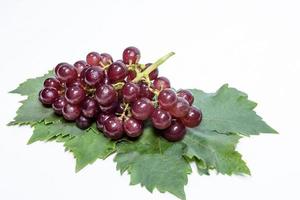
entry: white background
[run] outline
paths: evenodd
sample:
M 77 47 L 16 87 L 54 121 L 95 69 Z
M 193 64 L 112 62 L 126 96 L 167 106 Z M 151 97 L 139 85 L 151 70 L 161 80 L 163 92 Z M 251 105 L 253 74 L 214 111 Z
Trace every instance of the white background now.
M 169 194 L 161 194 L 156 191 L 152 194 L 138 186 L 129 186 L 129 176 L 125 175 L 121 176 L 116 170 L 111 158 L 105 161 L 98 161 L 76 175 L 74 171 L 75 164 L 71 154 L 65 153 L 61 144 L 49 143 L 37 143 L 29 146 L 25 144 L 33 131 L 27 127 L 7 127 L 6 125 L 14 116 L 22 96 L 6 94 L 27 78 L 41 75 L 63 60 L 72 63 L 79 59 L 84 59 L 88 51 L 110 52 L 116 59 L 121 58 L 122 49 L 131 45 L 137 46 L 142 51 L 142 62 L 150 62 L 170 51 L 175 51 L 176 55 L 161 68 L 160 73 L 170 78 L 174 88 L 200 88 L 206 91 L 214 91 L 225 82 L 247 93 L 251 99 L 260 103 L 256 110 L 272 127 L 279 131 L 280 135 L 263 135 L 243 139 L 238 147 L 253 173 L 251 177 L 231 177 L 219 175 L 213 175 L 209 177 L 199 176 L 195 172 L 190 176 L 186 192 L 188 200 L 208 199 L 212 200 L 223 199 L 237 200 L 270 199 L 283 199 L 296 200 L 300 199 L 299 189 L 300 185 L 300 134 L 299 130 L 300 76 L 300 3 L 296 0 L 254 0 L 250 1 L 240 0 L 196 0 L 192 1 L 166 0 L 115 0 L 103 1 L 97 0 L 71 1 L 53 0 L 49 1 L 19 0 L 0 0 L 0 92 L 1 96 L 0 133 L 0 200 L 41 200 L 66 199 L 79 200 L 86 199 L 93 200 L 106 199 L 156 200 L 177 199 Z

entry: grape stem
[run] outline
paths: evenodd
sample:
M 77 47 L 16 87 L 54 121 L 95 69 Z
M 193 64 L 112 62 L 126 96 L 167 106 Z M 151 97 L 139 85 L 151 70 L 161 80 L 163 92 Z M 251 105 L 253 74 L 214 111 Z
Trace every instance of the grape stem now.
M 167 60 L 172 56 L 176 54 L 173 52 L 171 52 L 167 54 L 159 59 L 155 62 L 149 67 L 147 68 L 142 72 L 138 74 L 137 75 L 136 77 L 132 82 L 136 83 L 140 81 L 141 79 L 149 77 L 149 74 L 156 69 Z

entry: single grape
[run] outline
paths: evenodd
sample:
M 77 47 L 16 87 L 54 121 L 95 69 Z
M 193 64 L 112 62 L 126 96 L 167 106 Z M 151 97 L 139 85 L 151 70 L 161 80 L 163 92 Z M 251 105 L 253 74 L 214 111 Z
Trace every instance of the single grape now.
M 154 107 L 152 103 L 149 99 L 145 98 L 140 98 L 142 99 L 139 99 L 133 103 L 131 110 L 133 117 L 138 120 L 145 120 L 149 118 L 152 113 L 154 109 Z
M 99 66 L 100 64 L 101 57 L 99 53 L 95 52 L 89 52 L 91 53 L 87 54 L 86 59 L 86 61 L 89 65 L 94 66 Z
M 91 126 L 92 122 L 91 119 L 88 118 L 82 115 L 76 119 L 76 123 L 77 127 L 84 130 L 85 129 L 86 129 Z
M 94 67 L 90 67 L 85 71 L 84 76 L 85 74 L 84 79 L 85 83 L 90 86 L 95 86 L 99 83 L 103 81 L 105 75 L 103 70 L 99 68 Z
M 81 111 L 79 106 L 78 105 L 66 104 L 62 110 L 63 117 L 67 120 L 72 121 L 76 120 L 80 115 Z
M 152 100 L 154 96 L 154 94 L 150 89 L 147 83 L 143 82 L 141 82 L 139 83 L 140 89 L 140 93 L 139 93 L 141 98 L 144 97 L 149 99 Z
M 196 127 L 201 123 L 202 117 L 202 112 L 198 109 L 195 107 L 191 107 L 189 110 L 188 114 L 185 117 L 181 118 L 182 123 L 186 126 L 192 128 Z
M 55 113 L 59 115 L 62 115 L 62 111 L 63 107 L 67 104 L 67 102 L 64 96 L 61 96 L 57 98 L 52 105 L 52 107 Z
M 78 75 L 76 70 L 73 66 L 68 64 L 63 64 L 65 65 L 60 66 L 58 70 L 57 71 L 57 78 L 62 82 L 71 82 L 77 79 Z
M 169 128 L 168 128 L 164 130 L 163 129 L 162 136 L 169 141 L 174 142 L 182 140 L 186 133 L 186 129 L 184 125 L 180 122 L 176 120 L 174 120 Z
M 57 64 L 54 70 L 55 72 L 56 77 L 57 75 L 58 69 L 63 65 L 71 65 L 65 62 L 63 62 L 58 64 Z
M 39 94 L 39 99 L 44 105 L 48 105 L 48 106 L 54 103 L 54 102 L 59 95 L 57 90 L 54 88 L 45 88 L 41 90 Z
M 111 55 L 107 53 L 101 53 L 100 56 L 100 66 L 103 67 L 109 66 L 109 65 L 113 63 L 113 59 Z
M 103 131 L 103 125 L 106 120 L 111 116 L 113 115 L 101 113 L 97 116 L 96 120 L 96 124 L 97 128 L 101 131 Z
M 107 119 L 106 119 L 103 125 L 103 131 L 104 135 L 111 139 L 116 140 L 122 138 L 123 134 L 123 121 L 117 117 L 115 116 L 111 116 Z
M 170 113 L 164 110 L 158 108 L 154 110 L 151 116 L 151 120 L 154 127 L 158 129 L 165 129 L 169 127 L 171 125 L 172 117 Z
M 170 88 L 170 81 L 165 77 L 159 77 L 157 78 L 153 81 L 153 85 L 154 89 L 161 91 L 162 90 L 168 88 Z
M 182 97 L 178 97 L 177 100 L 176 104 L 169 110 L 172 115 L 173 116 L 177 118 L 181 118 L 186 116 L 188 114 L 190 107 L 189 103 L 183 98 Z
M 136 76 L 136 72 L 133 70 L 129 70 L 127 74 L 127 79 L 125 80 L 129 81 L 132 81 Z
M 134 117 L 132 117 L 125 119 L 125 120 L 123 124 L 123 127 L 125 132 L 127 136 L 133 138 L 137 137 L 141 135 L 143 130 L 142 122 L 133 118 Z
M 120 62 L 113 62 L 108 68 L 107 74 L 111 82 L 114 83 L 121 81 L 122 81 L 126 78 L 127 74 L 127 69 L 126 65 Z
M 61 86 L 60 81 L 55 78 L 47 78 L 44 82 L 44 87 L 47 88 L 54 88 L 58 91 L 60 91 L 62 87 Z
M 123 60 L 125 64 L 135 64 L 139 62 L 141 54 L 140 53 L 139 49 L 135 47 L 127 47 L 123 52 Z
M 137 100 L 139 96 L 140 89 L 138 85 L 134 83 L 130 82 L 128 82 L 123 86 L 122 91 L 124 101 L 129 103 Z
M 86 94 L 83 88 L 81 87 L 76 86 L 72 86 L 72 87 L 67 88 L 65 94 L 66 99 L 68 103 L 73 104 L 78 104 L 80 103 L 85 99 L 86 95 Z
M 158 69 L 156 69 L 152 71 L 149 75 L 150 80 L 154 80 L 158 77 L 159 73 Z M 152 65 L 152 63 L 149 63 L 144 66 L 146 66 L 145 70 L 146 69 Z
M 95 95 L 96 100 L 100 105 L 104 106 L 108 106 L 117 101 L 117 92 L 115 90 L 112 86 L 107 84 L 102 84 L 104 85 L 100 85 L 96 90 Z
M 91 97 L 86 97 L 81 104 L 82 115 L 89 118 L 94 118 L 92 117 L 96 116 L 99 111 L 98 105 L 95 99 Z
M 163 108 L 164 109 L 168 110 L 169 109 L 175 105 L 177 101 L 177 96 L 174 90 L 170 89 L 171 88 L 167 88 L 163 90 L 159 93 L 158 98 L 158 100 L 159 106 Z
M 180 97 L 181 97 L 187 100 L 190 106 L 191 105 L 192 105 L 194 101 L 194 97 L 192 93 L 188 90 L 182 90 L 184 89 L 180 90 L 177 92 L 177 96 Z
M 112 114 L 115 113 L 115 112 L 117 108 L 118 104 L 117 102 L 113 102 L 111 105 L 105 106 L 101 105 L 99 106 L 101 111 L 104 113 L 108 114 Z
M 86 62 L 87 61 L 81 60 L 79 61 L 78 61 L 74 63 L 74 67 L 77 71 L 78 74 L 81 74 L 82 71 L 89 66 Z

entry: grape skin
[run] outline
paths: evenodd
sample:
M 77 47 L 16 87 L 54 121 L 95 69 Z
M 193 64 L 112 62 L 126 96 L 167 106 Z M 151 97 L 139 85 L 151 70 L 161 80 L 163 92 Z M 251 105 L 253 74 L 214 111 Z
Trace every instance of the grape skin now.
M 54 102 L 58 96 L 58 93 L 56 89 L 54 88 L 44 88 L 44 89 L 40 91 L 39 95 L 39 99 L 44 105 L 48 105 L 48 106 L 54 103 Z
M 116 140 L 122 138 L 123 134 L 123 124 L 122 120 L 115 116 L 111 116 L 107 119 L 106 119 L 103 125 L 103 131 L 104 135 L 111 139 Z
M 86 98 L 82 103 L 81 105 L 82 115 L 86 117 L 91 118 L 95 117 L 99 111 L 99 108 L 97 103 L 95 99 L 91 97 L 86 97 Z
M 81 111 L 79 106 L 77 105 L 66 104 L 62 110 L 63 117 L 67 120 L 69 121 L 73 121 L 77 119 L 80 115 Z
M 82 115 L 76 119 L 76 123 L 77 127 L 81 129 L 85 129 L 89 127 L 90 127 L 91 123 L 91 119 L 88 118 Z
M 163 90 L 167 88 L 170 88 L 171 87 L 170 82 L 166 77 L 160 77 L 156 78 L 153 82 L 153 88 L 159 91 Z
M 174 120 L 173 122 L 172 120 L 172 125 L 167 129 L 163 131 L 162 136 L 166 139 L 171 142 L 174 142 L 182 140 L 186 133 L 186 129 L 185 127 L 180 121 Z
M 195 107 L 191 107 L 188 113 L 185 117 L 181 118 L 182 123 L 186 126 L 192 128 L 196 127 L 201 123 L 202 117 L 202 112 L 200 110 Z
M 160 106 L 165 109 L 168 109 L 174 106 L 177 102 L 177 96 L 175 92 L 171 89 L 168 88 L 163 90 L 159 93 L 158 97 L 158 101 Z
M 138 120 L 145 120 L 149 118 L 152 113 L 154 109 L 154 107 L 152 103 L 149 99 L 145 98 L 141 98 L 133 103 L 131 110 L 133 117 Z
M 100 105 L 104 106 L 108 106 L 117 101 L 117 93 L 111 85 L 105 84 L 100 86 L 96 89 L 95 96 L 96 100 Z
M 140 53 L 139 49 L 135 47 L 127 47 L 123 52 L 123 60 L 125 64 L 135 64 L 139 62 L 141 54 Z
M 172 116 L 174 116 L 176 118 L 180 118 L 184 117 L 188 114 L 190 107 L 189 103 L 183 98 L 182 97 L 178 97 L 177 100 L 176 104 L 169 110 L 171 112 Z
M 107 73 L 109 80 L 113 83 L 115 83 L 124 80 L 126 78 L 128 71 L 126 65 L 121 62 L 117 62 L 119 61 L 112 63 L 109 67 Z
M 135 138 L 141 135 L 142 133 L 142 127 L 143 129 L 142 122 L 138 120 L 137 120 L 132 117 L 125 119 L 124 124 L 123 122 L 123 127 L 125 132 L 128 137 Z
M 157 108 L 159 109 L 154 110 L 151 116 L 151 120 L 154 127 L 158 129 L 165 129 L 169 127 L 171 125 L 172 117 L 170 113 L 164 110 Z

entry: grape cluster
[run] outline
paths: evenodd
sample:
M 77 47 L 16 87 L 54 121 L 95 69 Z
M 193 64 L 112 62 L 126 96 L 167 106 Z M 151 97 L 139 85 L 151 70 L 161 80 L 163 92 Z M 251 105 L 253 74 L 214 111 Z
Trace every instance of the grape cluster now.
M 159 75 L 157 67 L 152 67 L 152 63 L 144 64 L 139 64 L 140 56 L 140 51 L 134 47 L 128 47 L 123 52 L 123 59 L 114 61 L 111 55 L 104 53 L 91 52 L 86 57 L 86 61 L 82 60 L 78 61 L 73 65 L 66 63 L 59 63 L 55 68 L 55 77 L 44 80 L 44 87 L 39 94 L 39 99 L 46 107 L 52 107 L 54 111 L 57 115 L 61 115 L 68 121 L 75 121 L 77 126 L 82 129 L 88 128 L 95 121 L 98 129 L 102 131 L 105 136 L 116 141 L 126 135 L 129 138 L 135 138 L 141 135 L 143 131 L 143 123 L 148 119 L 152 124 L 164 138 L 170 141 L 177 141 L 182 139 L 186 133 L 186 127 L 195 127 L 199 125 L 202 119 L 202 114 L 200 110 L 193 106 L 194 97 L 190 91 L 186 90 L 180 90 L 176 92 L 171 88 L 170 81 L 165 77 Z

